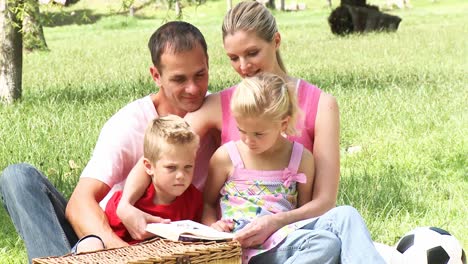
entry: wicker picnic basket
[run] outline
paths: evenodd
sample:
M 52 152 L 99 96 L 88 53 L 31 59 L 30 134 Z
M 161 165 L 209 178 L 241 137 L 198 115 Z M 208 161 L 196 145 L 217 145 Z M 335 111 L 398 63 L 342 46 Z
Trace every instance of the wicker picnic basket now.
M 69 254 L 64 256 L 37 258 L 33 259 L 33 264 L 52 264 L 61 263 L 76 264 L 81 263 L 118 264 L 122 263 L 139 264 L 157 264 L 164 263 L 183 264 L 190 263 L 229 264 L 237 264 L 241 263 L 241 249 L 239 243 L 234 241 L 226 242 L 176 242 L 157 238 L 146 242 L 125 247 L 90 252 L 73 255 Z

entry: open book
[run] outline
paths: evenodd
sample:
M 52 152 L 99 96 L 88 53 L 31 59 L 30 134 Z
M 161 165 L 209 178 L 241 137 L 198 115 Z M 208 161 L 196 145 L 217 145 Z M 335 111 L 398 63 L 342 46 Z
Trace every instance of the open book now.
M 167 239 L 175 241 L 181 240 L 186 241 L 210 240 L 223 241 L 232 240 L 235 234 L 224 232 L 218 231 L 210 227 L 190 220 L 182 220 L 180 221 L 174 221 L 168 224 L 160 223 L 151 223 L 146 226 L 146 231 Z

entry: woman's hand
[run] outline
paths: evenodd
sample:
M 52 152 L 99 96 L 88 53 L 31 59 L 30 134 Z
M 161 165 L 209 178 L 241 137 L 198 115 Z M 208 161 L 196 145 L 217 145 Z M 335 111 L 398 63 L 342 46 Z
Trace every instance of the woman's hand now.
M 257 218 L 253 220 L 242 229 L 238 232 L 236 234 L 234 239 L 238 241 L 243 248 L 254 247 L 260 245 L 269 237 L 281 227 L 283 226 L 278 219 L 272 215 L 265 215 Z
M 151 215 L 142 211 L 130 204 L 125 202 L 121 201 L 117 208 L 117 214 L 133 239 L 138 240 L 144 240 L 154 236 L 154 234 L 147 232 L 146 229 L 147 224 L 152 223 L 170 223 L 170 219 L 163 219 L 163 218 Z
M 222 219 L 210 225 L 212 226 L 211 227 L 219 231 L 226 232 L 230 232 L 232 231 L 234 227 L 234 223 L 233 220 L 229 219 Z

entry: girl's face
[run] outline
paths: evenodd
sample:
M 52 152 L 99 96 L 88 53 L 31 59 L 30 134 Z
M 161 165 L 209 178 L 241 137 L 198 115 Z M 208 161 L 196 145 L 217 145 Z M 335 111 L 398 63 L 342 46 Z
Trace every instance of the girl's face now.
M 260 154 L 273 148 L 278 141 L 279 137 L 282 137 L 281 132 L 285 129 L 287 125 L 287 121 L 279 122 L 273 122 L 265 118 L 247 117 L 237 117 L 236 120 L 240 136 L 241 141 L 249 148 L 249 150 L 256 154 Z
M 224 39 L 224 49 L 231 62 L 231 65 L 242 78 L 253 76 L 260 72 L 267 72 L 282 75 L 283 72 L 277 62 L 276 53 L 280 45 L 280 37 L 279 33 L 276 33 L 272 41 L 268 42 L 258 37 L 256 33 L 252 31 L 244 31 L 240 30 L 232 34 L 226 35 Z

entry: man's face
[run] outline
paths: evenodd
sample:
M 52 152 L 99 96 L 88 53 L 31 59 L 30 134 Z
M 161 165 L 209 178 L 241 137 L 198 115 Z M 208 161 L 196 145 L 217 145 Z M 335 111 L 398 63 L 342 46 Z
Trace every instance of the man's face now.
M 164 108 L 170 113 L 182 116 L 189 112 L 194 111 L 201 107 L 207 91 L 208 85 L 208 59 L 200 45 L 196 45 L 196 47 L 189 51 L 174 53 L 169 49 L 161 55 L 161 64 L 160 71 L 154 67 L 151 68 L 151 73 L 154 79 L 160 88 L 162 93 L 161 95 L 163 99 L 160 103 L 166 104 Z

